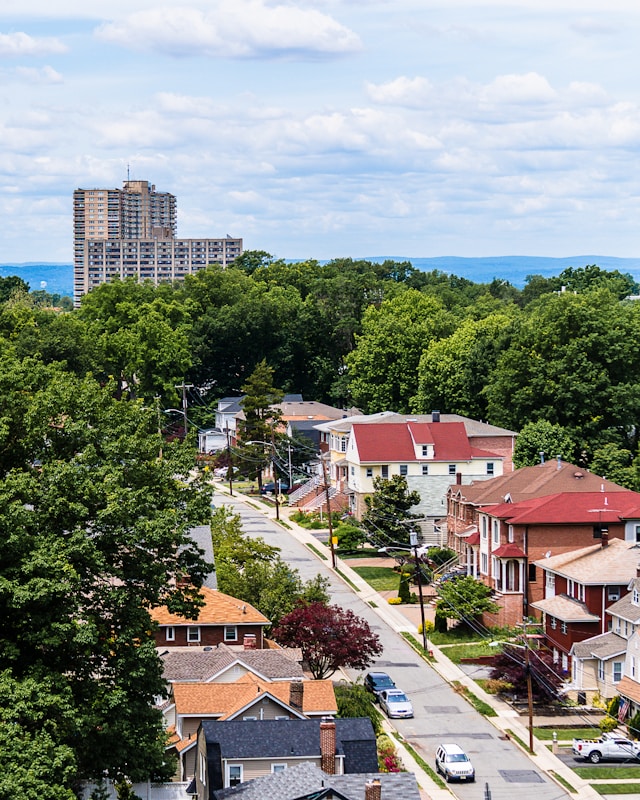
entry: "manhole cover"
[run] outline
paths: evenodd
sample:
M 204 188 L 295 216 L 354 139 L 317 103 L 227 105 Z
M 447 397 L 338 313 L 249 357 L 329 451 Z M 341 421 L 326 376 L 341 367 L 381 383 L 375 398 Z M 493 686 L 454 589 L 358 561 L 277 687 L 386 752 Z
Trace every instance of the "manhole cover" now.
M 532 770 L 499 770 L 499 774 L 503 777 L 505 781 L 512 783 L 544 783 L 544 778 L 539 774 Z

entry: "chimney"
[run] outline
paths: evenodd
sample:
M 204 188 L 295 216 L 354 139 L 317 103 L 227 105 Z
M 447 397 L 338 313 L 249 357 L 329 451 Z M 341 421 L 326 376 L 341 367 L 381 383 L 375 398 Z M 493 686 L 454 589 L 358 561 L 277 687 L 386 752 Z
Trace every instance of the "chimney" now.
M 332 775 L 335 774 L 336 742 L 336 730 L 335 721 L 331 720 L 323 720 L 320 724 L 320 740 L 321 762 L 321 769 L 328 774 Z
M 438 410 L 433 410 L 431 415 L 432 417 L 432 422 L 435 423 L 439 423 L 440 421 L 440 411 Z
M 256 640 L 256 634 L 245 634 L 243 638 L 243 648 L 246 650 L 252 649 L 256 649 L 257 645 Z
M 301 711 L 303 706 L 304 687 L 302 681 L 291 681 L 290 686 L 289 705 Z
M 373 779 L 365 784 L 365 800 L 381 800 L 381 783 L 379 779 Z
M 462 473 L 460 472 L 456 472 L 456 485 L 461 485 L 462 483 Z
M 608 546 L 609 532 L 608 527 L 601 527 L 601 540 L 602 548 L 604 548 Z

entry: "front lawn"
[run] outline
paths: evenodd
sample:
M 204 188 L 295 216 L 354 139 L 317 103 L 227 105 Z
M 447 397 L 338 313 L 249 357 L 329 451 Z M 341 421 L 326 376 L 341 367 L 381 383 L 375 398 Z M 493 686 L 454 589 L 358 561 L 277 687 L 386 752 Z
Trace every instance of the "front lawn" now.
M 398 573 L 391 567 L 374 567 L 366 566 L 360 567 L 356 566 L 351 568 L 370 585 L 375 591 L 398 591 L 399 587 L 400 577 Z
M 616 780 L 630 779 L 640 780 L 640 766 L 611 766 L 605 767 L 579 766 L 573 768 L 574 772 L 580 777 L 586 780 Z
M 471 642 L 458 644 L 447 646 L 442 648 L 443 654 L 452 662 L 458 664 L 465 658 L 472 658 L 480 656 L 496 656 L 496 648 L 490 646 L 487 641 L 476 642 Z M 429 639 L 435 643 L 435 638 L 433 633 L 429 633 Z
M 570 741 L 576 738 L 589 739 L 601 737 L 601 729 L 597 726 L 592 727 L 564 728 L 546 728 L 535 727 L 535 737 L 542 741 L 548 740 L 552 742 L 554 731 L 557 735 L 558 741 Z

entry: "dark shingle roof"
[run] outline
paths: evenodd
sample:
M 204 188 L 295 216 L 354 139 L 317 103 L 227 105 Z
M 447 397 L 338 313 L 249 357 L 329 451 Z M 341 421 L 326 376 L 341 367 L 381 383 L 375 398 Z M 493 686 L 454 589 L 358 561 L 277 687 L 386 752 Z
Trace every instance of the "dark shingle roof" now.
M 293 758 L 308 757 L 318 757 L 320 753 L 320 719 L 303 720 L 249 720 L 220 722 L 203 720 L 202 729 L 207 743 L 219 743 L 222 758 L 281 758 L 286 755 Z M 334 719 L 336 726 L 336 750 L 338 755 L 345 755 L 353 766 L 357 755 L 359 771 L 375 771 L 377 767 L 376 740 L 370 718 Z
M 269 680 L 304 679 L 304 674 L 300 664 L 284 651 L 267 649 L 245 650 L 233 650 L 222 643 L 214 648 L 168 648 L 162 652 L 163 671 L 166 681 L 207 681 L 236 662 L 243 664 L 251 671 Z
M 349 800 L 364 800 L 366 783 L 373 779 L 380 780 L 382 789 L 382 800 L 420 800 L 420 795 L 415 776 L 411 773 L 365 773 L 339 776 L 329 775 L 312 763 L 304 762 L 282 772 L 257 778 L 232 788 L 216 790 L 214 794 L 215 800 L 289 800 L 305 800 L 324 788 L 332 788 Z

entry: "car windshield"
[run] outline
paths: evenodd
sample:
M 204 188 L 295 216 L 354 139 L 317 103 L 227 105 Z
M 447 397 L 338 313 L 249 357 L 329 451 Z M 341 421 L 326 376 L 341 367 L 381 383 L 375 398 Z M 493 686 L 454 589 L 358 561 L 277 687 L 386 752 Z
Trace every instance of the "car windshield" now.
M 387 695 L 387 700 L 390 702 L 408 702 L 406 695 L 401 692 L 399 693 L 391 693 Z
M 452 754 L 448 756 L 447 760 L 450 762 L 464 762 L 468 761 L 468 757 L 463 752 L 458 754 Z
M 378 688 L 383 687 L 391 687 L 395 685 L 389 676 L 374 676 L 373 681 L 374 685 Z

